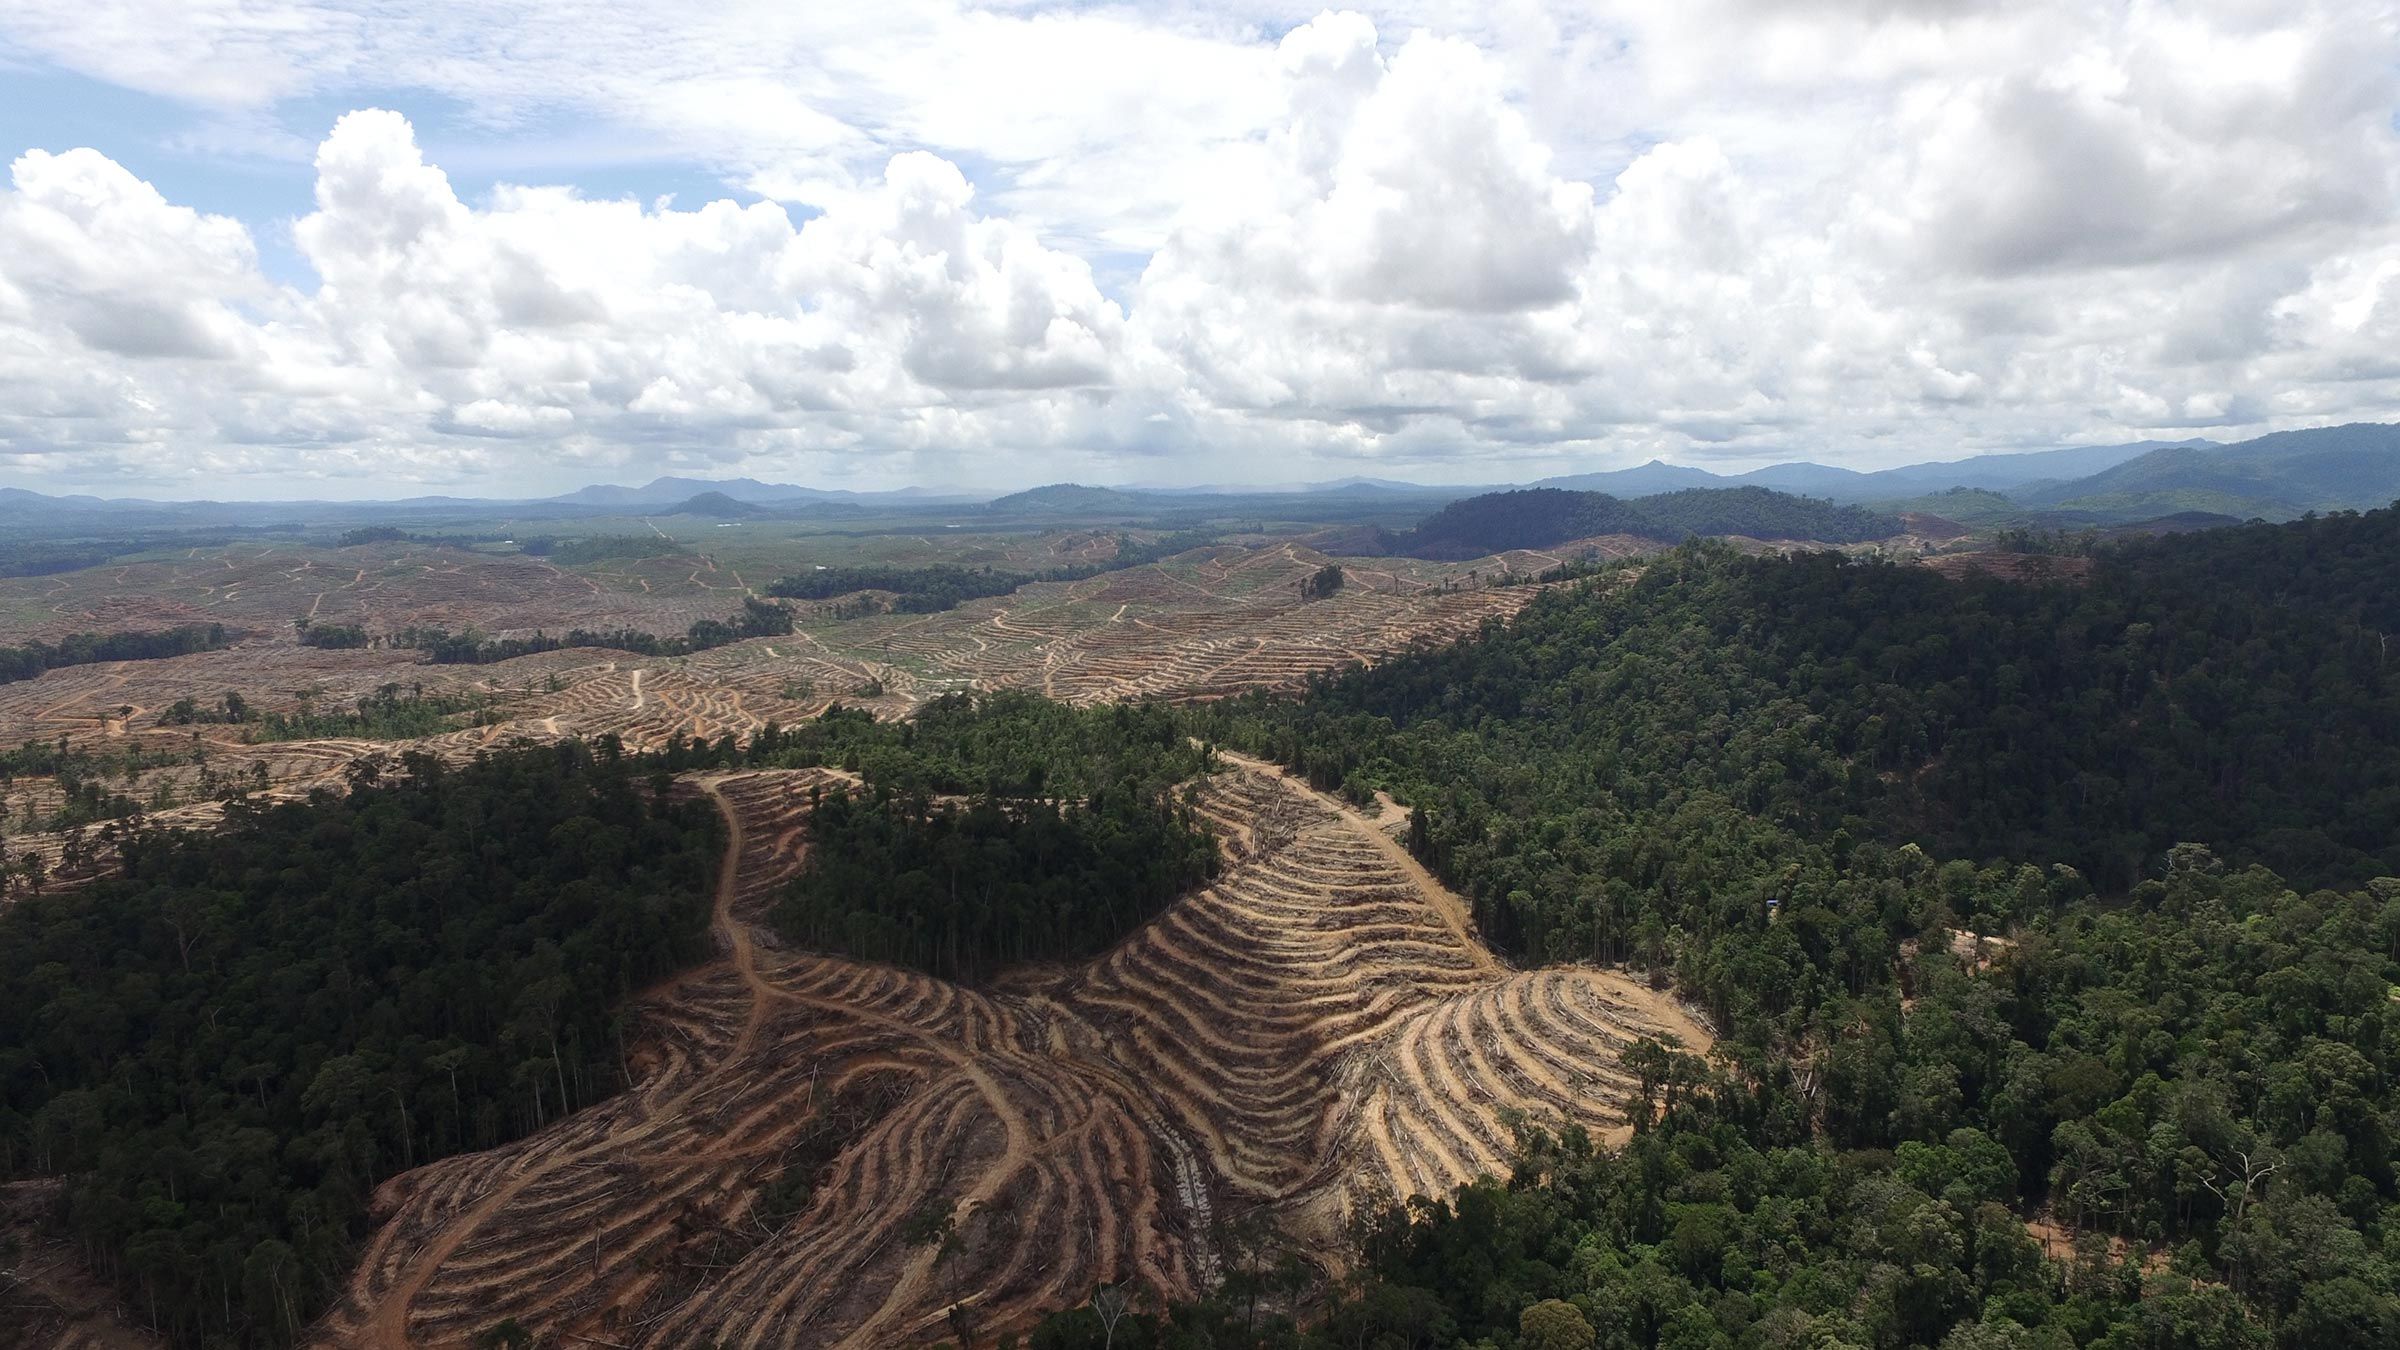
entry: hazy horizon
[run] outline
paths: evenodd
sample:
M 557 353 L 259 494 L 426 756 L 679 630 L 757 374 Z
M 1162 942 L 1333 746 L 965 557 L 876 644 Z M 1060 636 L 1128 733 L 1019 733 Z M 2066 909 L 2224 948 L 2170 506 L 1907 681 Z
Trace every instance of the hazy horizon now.
M 590 488 L 636 490 L 670 478 L 701 485 L 757 482 L 767 486 L 888 495 L 912 491 L 932 499 L 988 499 L 1048 486 L 1078 485 L 1138 492 L 1252 491 L 1266 493 L 1360 482 L 1390 483 L 1431 489 L 1523 487 L 1537 481 L 1661 465 L 1673 469 L 1695 469 L 1732 479 L 1759 468 L 1813 464 L 1866 471 L 1969 463 L 1979 458 L 2110 446 L 2038 446 L 2029 451 L 1994 449 L 1961 456 L 1912 459 L 1896 464 L 1866 466 L 1818 460 L 1766 459 L 1754 465 L 1694 464 L 1660 457 L 1602 468 L 1578 468 L 1520 479 L 1449 479 L 1358 473 L 1331 478 L 1274 480 L 1194 479 L 1189 481 L 1032 479 L 976 485 L 905 482 L 869 487 L 787 480 L 744 473 L 705 474 L 664 472 L 636 479 L 579 481 L 551 490 L 527 493 L 448 491 L 431 488 L 402 492 L 311 495 L 305 489 L 254 496 L 164 497 L 136 491 L 96 491 L 75 488 L 33 489 L 53 496 L 173 502 L 276 503 L 373 503 L 439 498 L 496 503 L 552 501 Z M 0 488 L 25 486 L 15 482 L 0 482 Z

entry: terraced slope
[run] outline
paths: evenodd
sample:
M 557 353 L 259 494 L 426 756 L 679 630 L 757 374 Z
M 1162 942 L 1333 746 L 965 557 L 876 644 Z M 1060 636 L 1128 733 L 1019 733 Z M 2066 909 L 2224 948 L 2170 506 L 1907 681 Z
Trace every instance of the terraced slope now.
M 1706 1033 L 1671 1005 L 1616 975 L 1592 970 L 1507 971 L 1473 939 L 1460 906 L 1373 825 L 1262 765 L 1235 761 L 1199 789 L 1199 805 L 1226 837 L 1226 872 L 1111 952 L 1083 967 L 1029 972 L 982 992 L 906 972 L 774 948 L 754 925 L 798 862 L 809 789 L 830 779 L 824 771 L 746 773 L 699 782 L 734 825 L 715 923 L 725 957 L 647 998 L 636 1089 L 507 1148 L 432 1165 L 392 1182 L 378 1200 L 385 1219 L 344 1302 L 316 1331 L 323 1346 L 462 1345 L 506 1316 L 537 1330 L 628 1346 L 875 1347 L 991 1337 L 1116 1280 L 1187 1295 L 1220 1277 L 1208 1236 L 1217 1212 L 1265 1207 L 1330 1262 L 1341 1216 L 1366 1200 L 1447 1189 L 1506 1156 L 1505 1111 L 1615 1129 L 1625 1092 L 1613 1052 L 1644 1033 L 1704 1046 Z M 763 1199 L 783 1193 L 806 1181 L 807 1203 L 787 1216 Z

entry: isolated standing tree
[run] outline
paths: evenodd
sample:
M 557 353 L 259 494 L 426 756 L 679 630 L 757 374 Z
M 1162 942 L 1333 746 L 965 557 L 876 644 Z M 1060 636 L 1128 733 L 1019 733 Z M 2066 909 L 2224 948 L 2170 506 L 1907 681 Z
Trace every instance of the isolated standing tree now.
M 2229 1283 L 2238 1293 L 2245 1289 L 2243 1258 L 2249 1245 L 2243 1242 L 2243 1224 L 2251 1203 L 2268 1178 L 2283 1167 L 2282 1160 L 2270 1151 L 2244 1151 L 2234 1154 L 2239 1163 L 2238 1175 L 2228 1177 L 2223 1184 L 2203 1174 L 2201 1184 L 2218 1197 L 2227 1209 Z
M 1665 1046 L 1655 1040 L 1643 1037 L 1621 1055 L 1621 1065 L 1634 1074 L 1637 1081 L 1640 1109 L 1634 1120 L 1636 1127 L 1646 1127 L 1654 1118 L 1659 1091 L 1667 1082 L 1671 1066 L 1669 1053 Z
M 1095 1290 L 1090 1305 L 1102 1324 L 1104 1332 L 1104 1350 L 1112 1350 L 1116 1329 L 1129 1310 L 1130 1302 L 1127 1292 L 1120 1285 L 1104 1285 Z

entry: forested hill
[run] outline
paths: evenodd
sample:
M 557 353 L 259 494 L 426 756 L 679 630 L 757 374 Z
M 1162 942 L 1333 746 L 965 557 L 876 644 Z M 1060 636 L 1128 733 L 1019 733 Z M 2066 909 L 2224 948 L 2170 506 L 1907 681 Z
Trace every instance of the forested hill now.
M 1484 932 L 1524 957 L 1627 961 L 1671 976 L 1717 1025 L 1709 1064 L 1646 1051 L 1640 1135 L 1621 1155 L 1536 1137 L 1517 1175 L 1387 1217 L 1370 1231 L 1356 1279 L 1314 1329 L 1187 1335 L 1244 1321 L 1239 1303 L 1210 1299 L 1117 1345 L 1701 1348 L 1811 1346 L 1987 1350 L 2365 1346 L 2400 1342 L 2400 652 L 2400 509 L 2144 540 L 2103 550 L 2085 586 L 2024 585 L 1823 554 L 1751 560 L 1706 543 L 1538 600 L 1512 626 L 1325 683 L 1303 701 L 1240 700 L 1198 712 L 1208 730 L 1361 796 L 1382 786 L 1414 806 L 1411 847 L 1470 897 Z M 1035 1347 L 1083 1345 L 1081 1312 L 1036 1336 Z
M 1649 522 L 1626 501 L 1601 493 L 1538 488 L 1480 495 L 1448 504 L 1393 541 L 1393 552 L 1429 558 L 1463 559 L 1516 549 L 1542 548 L 1568 540 L 1613 534 L 1649 534 Z
M 1898 518 L 1854 505 L 1847 506 L 1761 487 L 1748 486 L 1726 489 L 1694 488 L 1639 498 L 1630 504 L 1651 526 L 1645 533 L 1674 542 L 1693 537 L 1740 536 L 1765 540 L 1852 543 L 1893 537 L 1906 528 Z
M 2400 871 L 2400 662 L 2386 636 L 2400 627 L 2400 510 L 2138 540 L 2104 551 L 2085 585 L 2034 586 L 1825 553 L 1748 560 L 1720 546 L 1690 543 L 1639 573 L 1544 596 L 1512 626 L 1471 643 L 1395 661 L 1328 683 L 1302 705 L 1255 700 L 1229 732 L 1300 764 L 1328 785 L 1363 765 L 1431 800 L 1435 849 L 1507 852 L 1525 821 L 1573 817 L 1577 833 L 1608 832 L 1589 811 L 1616 817 L 1711 797 L 1741 817 L 1811 834 L 1918 843 L 1942 856 L 2066 862 L 2110 892 L 2152 875 L 2169 844 L 2199 840 L 2235 862 L 2261 862 L 2303 883 L 2355 882 Z M 1559 874 L 1625 875 L 1605 854 L 1558 857 Z M 1534 876 L 1489 883 L 1496 900 L 1529 881 L 1537 909 L 1563 884 Z
M 1764 539 L 1846 543 L 1890 537 L 1903 531 L 1901 521 L 1866 510 L 1754 487 L 1725 489 L 1696 488 L 1628 501 L 1604 493 L 1538 488 L 1487 494 L 1452 502 L 1391 542 L 1393 552 L 1419 557 L 1458 560 L 1517 549 L 1542 549 L 1573 540 L 1605 535 L 1630 535 L 1672 543 L 1689 537 L 1738 535 Z
M 744 752 L 748 762 L 783 767 L 839 764 L 860 774 L 867 789 L 857 801 L 840 791 L 827 795 L 809 820 L 809 854 L 772 913 L 778 931 L 802 946 L 921 968 L 943 978 L 974 980 L 1023 961 L 1075 959 L 1100 952 L 1216 871 L 1216 844 L 1171 790 L 1206 770 L 1209 758 L 1168 711 L 1156 705 L 1074 709 L 1025 693 L 938 696 L 905 723 L 888 723 L 837 707 L 810 724 L 753 739 Z

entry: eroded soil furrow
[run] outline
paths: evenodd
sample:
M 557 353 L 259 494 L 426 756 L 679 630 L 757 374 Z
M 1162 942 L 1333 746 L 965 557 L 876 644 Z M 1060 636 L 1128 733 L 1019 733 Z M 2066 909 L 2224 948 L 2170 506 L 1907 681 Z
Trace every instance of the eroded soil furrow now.
M 546 1338 L 621 1346 L 883 1347 L 961 1340 L 981 1347 L 1110 1281 L 1136 1280 L 1169 1297 L 1200 1292 L 1220 1276 L 1208 1229 L 1223 1201 L 1268 1202 L 1331 1265 L 1340 1218 L 1363 1205 L 1446 1189 L 1506 1164 L 1510 1115 L 1607 1131 L 1621 1126 L 1626 1084 L 1614 1057 L 1641 1034 L 1706 1045 L 1705 1033 L 1668 1000 L 1606 970 L 1508 971 L 1474 940 L 1464 909 L 1369 821 L 1265 766 L 1236 760 L 1191 794 L 1230 858 L 1224 874 L 1097 959 L 1003 991 L 968 990 L 908 971 L 766 946 L 751 927 L 799 864 L 811 791 L 844 779 L 827 771 L 760 771 L 693 780 L 731 827 L 714 916 L 721 959 L 647 996 L 632 1090 L 492 1153 L 442 1162 L 395 1180 L 378 1198 L 379 1228 L 342 1304 L 315 1329 L 318 1345 L 465 1346 L 506 1315 Z M 621 671 L 595 709 L 672 708 L 701 725 L 739 721 L 739 706 L 654 672 L 638 685 Z M 788 1164 L 810 1168 L 808 1202 L 786 1218 L 761 1211 L 758 1199 Z

